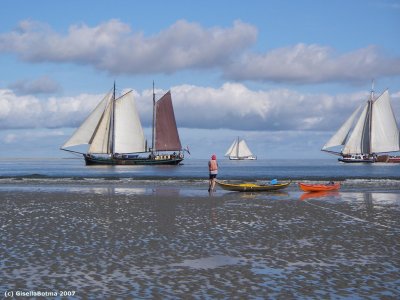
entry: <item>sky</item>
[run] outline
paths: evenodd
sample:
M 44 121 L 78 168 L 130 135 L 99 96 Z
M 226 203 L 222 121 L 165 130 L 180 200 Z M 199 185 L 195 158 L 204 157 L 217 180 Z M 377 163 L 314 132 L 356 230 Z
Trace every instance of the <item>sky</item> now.
M 117 93 L 133 89 L 137 106 L 146 137 L 151 140 L 152 83 L 155 82 L 157 99 L 170 89 L 182 145 L 189 146 L 192 158 L 207 158 L 214 153 L 221 158 L 236 137 L 243 137 L 254 154 L 263 159 L 337 159 L 319 150 L 358 106 L 367 100 L 373 79 L 376 95 L 389 88 L 394 114 L 400 121 L 400 0 L 356 0 L 316 1 L 312 0 L 196 1 L 156 1 L 100 0 L 94 1 L 0 0 L 0 157 L 69 157 L 69 153 L 58 150 L 116 82 Z

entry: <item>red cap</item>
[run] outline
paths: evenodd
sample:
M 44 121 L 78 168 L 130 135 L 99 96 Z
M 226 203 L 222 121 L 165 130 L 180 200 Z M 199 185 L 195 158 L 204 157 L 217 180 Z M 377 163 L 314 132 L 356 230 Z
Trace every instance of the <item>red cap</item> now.
M 217 158 L 215 154 L 214 153 L 211 157 L 212 160 L 216 160 L 216 158 Z

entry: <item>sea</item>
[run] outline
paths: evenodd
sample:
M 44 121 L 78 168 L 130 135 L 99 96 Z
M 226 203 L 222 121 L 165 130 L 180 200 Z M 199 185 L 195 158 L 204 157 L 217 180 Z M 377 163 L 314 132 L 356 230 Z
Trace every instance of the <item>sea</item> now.
M 112 181 L 131 184 L 143 184 L 147 183 L 166 184 L 171 186 L 183 184 L 195 186 L 208 180 L 208 160 L 200 159 L 187 159 L 177 166 L 86 166 L 82 158 L 34 158 L 28 159 L 17 158 L 13 159 L 0 159 L 0 185 L 29 183 L 46 184 L 56 183 L 61 184 L 85 182 L 100 183 Z M 397 186 L 400 182 L 400 164 L 375 163 L 371 164 L 351 164 L 341 163 L 334 159 L 288 159 L 284 160 L 272 159 L 249 161 L 233 161 L 227 159 L 218 161 L 219 170 L 218 179 L 223 180 L 241 180 L 251 182 L 269 181 L 273 179 L 298 181 L 315 181 L 319 182 L 332 181 L 340 181 L 344 183 L 373 186 L 378 188 L 382 186 Z
M 225 191 L 218 188 L 214 192 L 208 193 L 208 160 L 187 158 L 179 166 L 85 166 L 83 158 L 25 159 L 0 159 L 0 297 L 12 299 L 280 299 L 400 299 L 400 164 L 343 164 L 334 159 L 306 160 L 301 159 L 241 161 L 219 160 L 218 180 L 267 183 L 275 179 L 281 182 L 291 182 L 288 188 L 276 192 L 242 193 Z M 330 181 L 341 182 L 340 191 L 325 193 L 304 193 L 298 187 L 299 182 L 325 183 Z

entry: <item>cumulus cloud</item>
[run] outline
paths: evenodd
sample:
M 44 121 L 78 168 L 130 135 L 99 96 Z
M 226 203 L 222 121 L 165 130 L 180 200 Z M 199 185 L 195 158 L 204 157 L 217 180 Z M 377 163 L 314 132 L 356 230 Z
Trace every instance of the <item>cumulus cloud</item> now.
M 252 52 L 251 48 L 257 41 L 258 29 L 250 24 L 237 20 L 229 28 L 213 27 L 206 28 L 197 23 L 179 20 L 167 28 L 149 36 L 116 19 L 91 27 L 83 23 L 71 25 L 66 33 L 55 32 L 48 24 L 27 20 L 20 22 L 15 30 L 0 34 L 0 53 L 13 53 L 23 61 L 35 63 L 49 62 L 58 63 L 71 63 L 90 66 L 114 74 L 137 74 L 170 73 L 191 69 L 214 69 L 222 72 L 224 77 L 229 80 L 249 80 L 298 83 L 299 84 L 333 82 L 341 82 L 352 83 L 382 77 L 400 75 L 400 57 L 392 57 L 376 46 L 370 46 L 345 53 L 338 53 L 334 48 L 322 45 L 301 43 L 291 46 L 276 49 L 263 53 Z
M 215 67 L 225 63 L 234 55 L 240 53 L 254 43 L 257 37 L 257 31 L 255 27 L 240 21 L 235 21 L 231 28 L 203 28 L 200 24 L 179 20 L 168 28 L 151 37 L 145 37 L 142 32 L 133 32 L 130 26 L 117 20 L 111 20 L 94 27 L 90 27 L 84 24 L 74 25 L 70 27 L 66 35 L 59 34 L 51 29 L 47 24 L 31 21 L 22 21 L 14 31 L 0 35 L 0 52 L 9 52 L 17 54 L 22 60 L 30 62 L 68 62 L 91 65 L 98 69 L 114 73 L 129 73 L 133 74 L 159 72 L 169 73 L 188 68 L 202 68 Z
M 16 92 L 18 94 L 26 95 L 27 94 L 49 94 L 57 92 L 61 89 L 59 84 L 51 78 L 47 76 L 43 76 L 33 80 L 20 80 L 9 85 L 9 88 Z
M 350 114 L 352 109 L 367 98 L 366 93 L 358 93 L 334 96 L 325 94 L 304 94 L 296 91 L 285 89 L 259 90 L 251 90 L 242 84 L 234 83 L 227 83 L 219 88 L 209 88 L 185 85 L 173 88 L 174 101 L 175 109 L 178 121 L 182 126 L 196 128 L 225 128 L 239 130 L 270 130 L 274 131 L 281 130 L 333 130 L 332 125 L 339 124 L 344 114 Z
M 370 80 L 376 78 L 394 75 L 400 75 L 400 57 L 391 57 L 385 56 L 376 46 L 371 46 L 343 54 L 337 54 L 333 48 L 317 45 L 308 45 L 300 43 L 294 46 L 275 49 L 264 54 L 247 53 L 239 60 L 232 64 L 226 66 L 224 72 L 226 78 L 237 80 L 252 80 L 282 82 L 305 83 L 340 82 L 354 82 Z
M 82 94 L 75 97 L 67 97 L 59 98 L 51 97 L 46 100 L 42 100 L 32 95 L 17 96 L 12 90 L 4 89 L 0 91 L 0 129 L 38 128 L 57 128 L 65 126 L 69 126 L 74 127 L 78 126 L 99 101 L 101 95 L 94 95 Z
M 175 86 L 171 89 L 176 118 L 179 128 L 215 129 L 220 128 L 238 130 L 268 131 L 291 130 L 305 130 L 332 131 L 338 128 L 359 104 L 367 100 L 369 94 L 364 92 L 338 95 L 318 94 L 306 94 L 286 89 L 260 90 L 252 90 L 241 84 L 235 83 L 227 83 L 218 88 L 214 88 L 188 85 Z M 10 90 L 0 90 L 0 129 L 37 128 L 51 128 L 78 127 L 104 95 L 83 94 L 73 97 L 51 97 L 46 100 L 40 100 L 33 96 L 17 96 Z M 152 90 L 145 90 L 141 92 L 134 91 L 136 101 L 143 126 L 147 127 L 151 126 L 152 111 Z M 156 90 L 157 98 L 161 97 L 165 91 Z M 398 107 L 395 107 L 395 114 L 399 115 Z

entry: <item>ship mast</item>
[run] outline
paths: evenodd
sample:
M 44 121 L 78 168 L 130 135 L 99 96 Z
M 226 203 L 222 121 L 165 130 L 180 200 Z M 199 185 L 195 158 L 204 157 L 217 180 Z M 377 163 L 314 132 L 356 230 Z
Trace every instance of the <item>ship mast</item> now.
M 156 104 L 155 100 L 154 83 L 154 79 L 153 82 L 153 113 L 152 130 L 152 146 L 151 151 L 152 155 L 154 153 L 155 145 L 155 117 L 156 112 L 155 110 Z
M 368 106 L 369 118 L 368 116 L 369 122 L 369 137 L 368 150 L 368 154 L 371 154 L 371 142 L 372 134 L 371 136 L 372 130 L 372 115 L 374 95 L 374 79 L 372 79 L 372 85 L 371 89 L 370 98 L 368 102 Z
M 111 127 L 111 143 L 109 147 L 110 151 L 111 154 L 114 155 L 114 151 L 115 135 L 115 108 L 116 90 L 116 85 L 114 80 L 113 92 L 112 105 L 112 112 L 110 125 Z
M 239 159 L 239 135 L 237 139 L 236 155 L 238 157 Z

